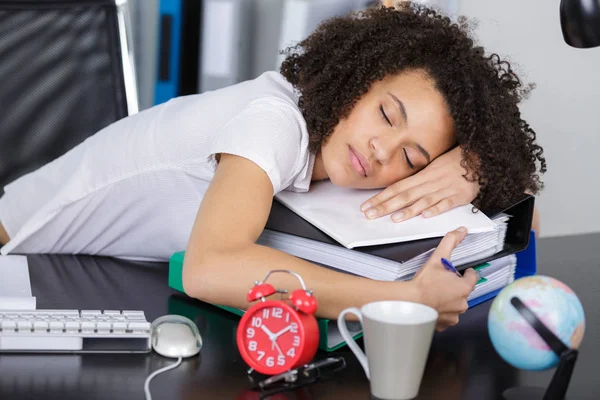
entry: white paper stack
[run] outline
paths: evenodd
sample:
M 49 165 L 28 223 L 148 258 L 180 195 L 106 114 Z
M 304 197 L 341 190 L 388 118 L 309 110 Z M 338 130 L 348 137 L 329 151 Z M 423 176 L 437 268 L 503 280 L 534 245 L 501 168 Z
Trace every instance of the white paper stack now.
M 256 243 L 276 249 L 306 260 L 325 266 L 342 271 L 372 279 L 388 281 L 410 279 L 429 258 L 433 249 L 402 263 L 338 246 L 275 231 L 264 230 Z M 502 250 L 506 232 L 508 216 L 501 214 L 493 220 L 494 230 L 487 232 L 469 234 L 455 249 L 452 254 L 451 260 L 455 266 L 463 265 L 471 261 L 486 258 Z
M 440 237 L 457 228 L 463 226 L 467 228 L 469 233 L 493 232 L 496 228 L 496 224 L 482 212 L 473 212 L 473 206 L 469 204 L 455 208 L 439 215 L 429 218 L 417 216 L 400 223 L 395 223 L 388 217 L 383 217 L 372 220 L 368 220 L 360 210 L 360 206 L 381 190 L 366 190 L 350 189 L 336 186 L 329 181 L 325 181 L 311 184 L 310 191 L 303 193 L 284 191 L 276 195 L 277 200 L 307 221 L 347 248 L 406 242 L 435 237 Z

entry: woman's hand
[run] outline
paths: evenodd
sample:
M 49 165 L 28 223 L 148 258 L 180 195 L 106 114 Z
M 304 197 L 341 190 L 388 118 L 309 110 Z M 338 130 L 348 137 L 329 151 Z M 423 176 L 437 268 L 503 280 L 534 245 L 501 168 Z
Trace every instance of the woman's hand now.
M 460 315 L 464 313 L 468 308 L 467 298 L 474 288 L 478 279 L 473 269 L 469 269 L 460 277 L 444 268 L 441 262 L 442 258 L 450 259 L 453 249 L 466 237 L 467 231 L 464 227 L 446 234 L 427 262 L 417 273 L 412 281 L 418 294 L 418 302 L 429 306 L 437 310 L 439 315 L 436 328 L 439 332 L 458 323 Z
M 368 219 L 373 219 L 390 214 L 393 221 L 399 222 L 421 214 L 425 217 L 435 216 L 456 207 L 467 204 L 473 201 L 479 192 L 479 186 L 477 182 L 467 180 L 464 176 L 467 171 L 461 166 L 461 150 L 459 146 L 455 148 L 437 158 L 423 170 L 412 176 L 392 184 L 381 192 L 364 203 L 361 208 Z

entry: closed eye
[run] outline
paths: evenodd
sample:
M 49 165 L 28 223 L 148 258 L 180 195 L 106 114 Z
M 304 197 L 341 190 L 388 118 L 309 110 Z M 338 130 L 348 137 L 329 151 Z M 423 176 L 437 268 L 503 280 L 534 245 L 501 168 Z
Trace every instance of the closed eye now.
M 411 169 L 415 169 L 415 167 L 414 165 L 409 158 L 407 152 L 405 148 L 403 148 L 404 156 L 405 154 L 405 159 L 408 165 Z
M 384 110 L 382 105 L 380 105 L 379 108 L 382 116 L 387 123 L 391 126 L 393 125 L 387 116 Z

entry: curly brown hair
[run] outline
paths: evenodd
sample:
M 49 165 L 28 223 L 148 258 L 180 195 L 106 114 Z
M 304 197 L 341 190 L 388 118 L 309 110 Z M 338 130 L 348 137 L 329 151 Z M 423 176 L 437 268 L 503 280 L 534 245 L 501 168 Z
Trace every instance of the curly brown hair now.
M 281 74 L 300 92 L 299 105 L 305 119 L 310 136 L 310 150 L 316 153 L 341 119 L 347 117 L 358 99 L 368 91 L 374 82 L 406 70 L 423 70 L 430 77 L 447 102 L 463 157 L 462 164 L 467 170 L 466 179 L 477 179 L 481 189 L 473 204 L 482 209 L 508 206 L 526 192 L 536 194 L 543 186 L 539 175 L 547 170 L 542 148 L 535 142 L 536 134 L 522 118 L 518 105 L 532 86 L 524 86 L 508 62 L 501 59 L 497 54 L 485 55 L 483 47 L 477 46 L 470 34 L 470 23 L 462 16 L 456 23 L 432 8 L 407 2 L 402 8 L 376 7 L 325 21 L 309 37 L 283 52 L 287 56 L 281 67 Z

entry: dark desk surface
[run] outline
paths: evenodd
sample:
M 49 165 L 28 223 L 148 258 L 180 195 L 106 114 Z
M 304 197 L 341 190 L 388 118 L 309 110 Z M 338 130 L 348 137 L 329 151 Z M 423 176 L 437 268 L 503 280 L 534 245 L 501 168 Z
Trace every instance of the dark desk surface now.
M 179 368 L 157 376 L 151 384 L 153 399 L 247 399 L 244 395 L 249 387 L 245 373 L 247 368 L 238 354 L 235 342 L 236 317 L 209 305 L 189 300 L 167 287 L 167 264 L 141 264 L 101 258 L 62 256 L 29 256 L 29 263 L 33 294 L 37 297 L 39 309 L 75 308 L 80 309 L 137 309 L 145 311 L 148 321 L 173 311 L 173 307 L 187 307 L 199 315 L 196 320 L 204 340 L 200 357 L 185 360 Z M 152 353 L 145 355 L 0 355 L 0 399 L 87 399 L 144 399 L 143 385 L 147 374 L 172 362 Z M 500 399 L 503 389 L 517 385 L 546 386 L 554 371 L 536 372 L 517 371 L 501 360 L 492 348 L 487 331 L 487 315 L 490 301 L 468 311 L 458 326 L 435 336 L 418 399 Z M 538 244 L 538 273 L 561 279 L 578 293 L 586 313 L 587 323 L 585 336 L 569 392 L 570 399 L 600 399 L 600 380 L 598 370 L 600 355 L 600 310 L 598 306 L 600 283 L 600 235 L 586 235 L 577 237 L 542 239 Z M 304 399 L 369 399 L 368 383 L 360 366 L 350 351 L 345 348 L 334 353 L 345 357 L 348 367 L 337 378 L 277 398 Z

